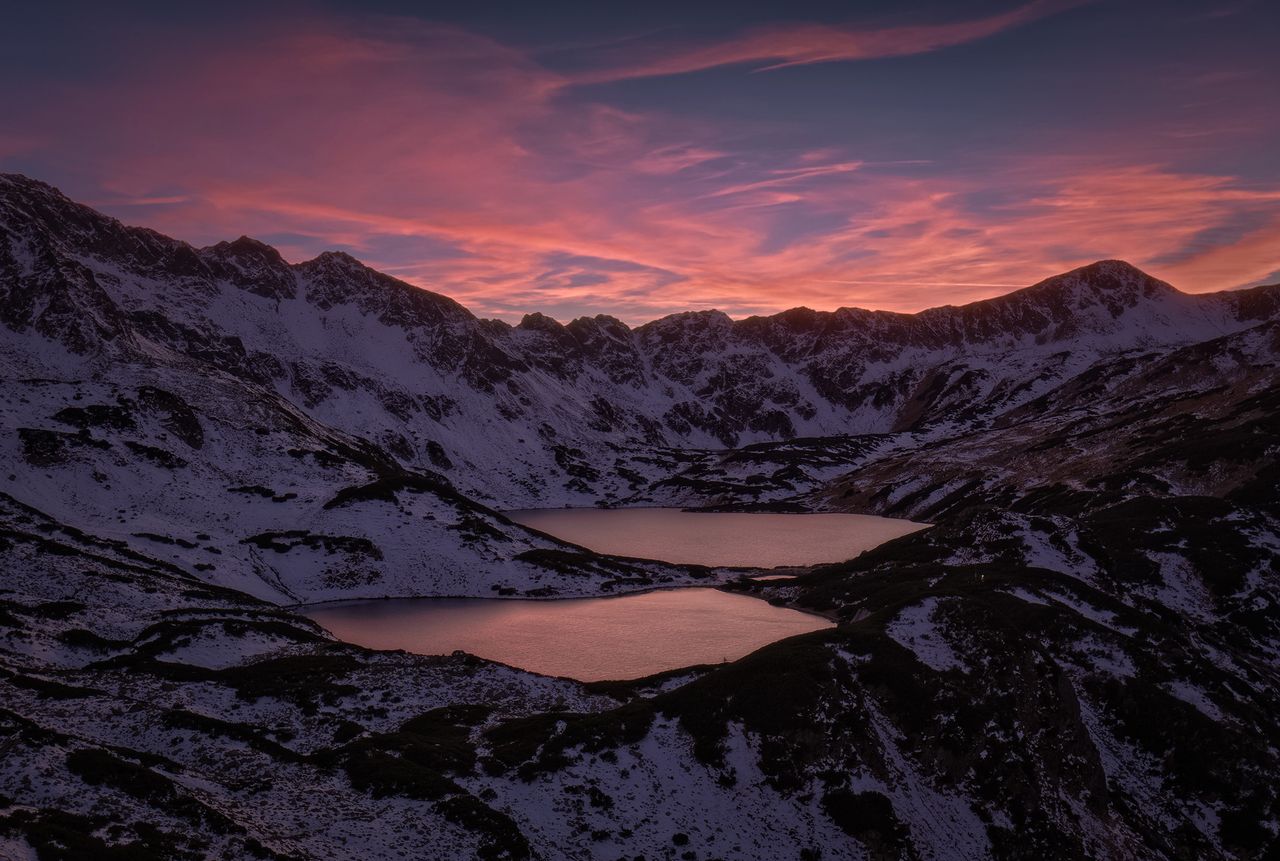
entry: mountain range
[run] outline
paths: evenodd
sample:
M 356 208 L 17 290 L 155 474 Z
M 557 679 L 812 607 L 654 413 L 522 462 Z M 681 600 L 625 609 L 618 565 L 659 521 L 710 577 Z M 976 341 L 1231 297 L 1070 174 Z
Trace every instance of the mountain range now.
M 1120 260 L 1094 263 L 998 298 L 912 313 L 796 310 L 735 321 L 716 311 L 681 313 L 633 328 L 604 315 L 562 323 L 534 313 L 512 327 L 332 252 L 296 265 L 249 237 L 200 249 L 99 214 L 33 179 L 0 175 L 0 552 L 5 572 L 0 584 L 0 849 L 47 857 L 345 857 L 802 858 L 1264 858 L 1278 853 L 1280 747 L 1280 285 L 1190 296 Z M 568 597 L 711 583 L 830 616 L 837 628 L 777 643 L 738 662 L 622 684 L 550 679 L 470 657 L 371 652 L 338 642 L 289 608 L 311 601 L 400 596 Z M 848 511 L 902 516 L 935 524 L 854 559 L 784 580 L 746 581 L 741 571 L 603 556 L 511 522 L 502 510 L 569 505 L 672 505 L 725 510 Z

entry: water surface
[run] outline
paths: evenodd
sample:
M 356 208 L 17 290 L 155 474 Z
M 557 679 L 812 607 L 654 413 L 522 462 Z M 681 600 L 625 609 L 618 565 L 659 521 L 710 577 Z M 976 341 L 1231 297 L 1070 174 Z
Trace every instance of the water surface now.
M 776 640 L 825 628 L 833 624 L 821 617 L 771 605 L 759 599 L 706 588 L 686 588 L 615 597 L 540 601 L 501 599 L 407 599 L 358 601 L 302 607 L 301 611 L 344 641 L 375 649 L 401 649 L 422 654 L 448 654 L 457 649 L 531 671 L 587 681 L 634 678 L 690 665 L 735 660 Z
M 754 567 L 801 566 L 844 561 L 887 541 L 926 528 L 927 524 L 868 515 L 837 513 L 790 514 L 781 513 L 689 512 L 671 508 L 582 509 L 524 510 L 505 512 L 512 520 L 600 553 L 661 560 L 673 563 Z

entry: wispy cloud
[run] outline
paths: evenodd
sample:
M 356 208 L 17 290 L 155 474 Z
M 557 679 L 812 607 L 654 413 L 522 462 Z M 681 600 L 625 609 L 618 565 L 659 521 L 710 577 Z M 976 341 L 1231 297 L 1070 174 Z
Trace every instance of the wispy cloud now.
M 730 65 L 749 65 L 761 71 L 806 64 L 877 59 L 927 53 L 985 38 L 1092 0 L 1036 0 L 1003 13 L 966 21 L 881 28 L 808 24 L 773 25 L 756 28 L 719 40 L 693 45 L 613 46 L 618 55 L 611 64 L 606 56 L 599 68 L 573 76 L 574 83 L 591 84 L 638 78 L 684 74 Z
M 1100 257 L 1125 257 L 1188 290 L 1220 289 L 1250 282 L 1280 269 L 1280 188 L 1223 172 L 1177 169 L 1155 161 L 1145 143 L 1085 157 L 1004 151 L 995 166 L 863 161 L 849 144 L 756 148 L 724 124 L 566 97 L 570 80 L 497 41 L 457 29 L 405 21 L 353 30 L 343 22 L 313 19 L 244 40 L 182 44 L 182 56 L 145 55 L 130 73 L 76 89 L 54 84 L 6 119 L 39 144 L 33 162 L 56 182 L 61 165 L 76 164 L 74 193 L 122 216 L 201 244 L 246 233 L 275 241 L 295 261 L 338 246 L 414 283 L 451 295 L 483 314 L 512 318 L 531 310 L 614 314 L 634 322 L 690 307 L 717 307 L 735 314 L 856 305 L 905 311 L 981 298 Z M 1035 4 L 964 30 L 969 36 L 1043 13 L 1051 7 Z M 877 51 L 942 44 L 958 32 L 883 40 Z M 769 50 L 761 58 L 827 57 L 833 53 Z

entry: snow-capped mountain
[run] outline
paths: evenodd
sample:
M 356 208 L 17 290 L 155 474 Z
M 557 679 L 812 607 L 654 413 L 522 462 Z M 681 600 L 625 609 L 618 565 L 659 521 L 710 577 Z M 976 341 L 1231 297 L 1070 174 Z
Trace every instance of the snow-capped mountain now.
M 655 451 L 725 448 L 804 437 L 913 431 L 950 433 L 982 425 L 1046 393 L 1095 364 L 1121 355 L 1181 346 L 1241 331 L 1278 314 L 1280 291 L 1274 288 L 1196 296 L 1183 294 L 1118 260 L 1097 263 L 1000 298 L 911 315 L 846 309 L 828 313 L 804 309 L 735 321 L 716 311 L 679 314 L 632 329 L 610 317 L 581 318 L 564 325 L 535 313 L 516 326 L 477 318 L 450 299 L 376 273 L 345 254 L 329 253 L 293 266 L 268 246 L 247 238 L 200 249 L 104 217 L 29 179 L 0 177 L 0 247 L 6 351 L 34 376 L 53 368 L 83 376 L 106 363 L 167 364 L 183 359 L 275 392 L 317 421 L 370 441 L 407 466 L 437 469 L 470 496 L 507 505 L 585 504 L 627 498 L 653 479 Z

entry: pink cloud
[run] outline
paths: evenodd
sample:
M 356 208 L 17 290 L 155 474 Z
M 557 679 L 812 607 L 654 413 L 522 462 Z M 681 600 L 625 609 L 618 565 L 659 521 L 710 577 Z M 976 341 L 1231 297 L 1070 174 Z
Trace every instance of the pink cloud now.
M 737 316 L 803 305 L 826 309 L 850 305 L 907 310 L 989 296 L 1100 257 L 1124 257 L 1191 291 L 1236 287 L 1280 269 L 1280 217 L 1273 216 L 1280 188 L 1245 187 L 1230 176 L 1172 170 L 1140 150 L 1097 158 L 1014 154 L 996 170 L 960 172 L 911 164 L 871 164 L 839 146 L 775 155 L 737 151 L 731 131 L 704 123 L 564 98 L 571 82 L 501 43 L 456 29 L 399 21 L 356 32 L 338 22 L 307 21 L 260 33 L 251 41 L 182 45 L 182 55 L 148 56 L 128 78 L 107 80 L 92 92 L 50 91 L 40 112 L 13 118 L 55 163 L 75 163 L 79 174 L 99 178 L 86 196 L 120 216 L 201 244 L 239 235 L 279 236 L 284 253 L 296 261 L 337 245 L 352 249 L 372 265 L 452 296 L 482 314 L 511 318 L 531 309 L 611 313 L 633 322 L 694 307 L 719 307 Z M 865 50 L 916 50 L 962 34 L 915 33 L 871 38 Z M 967 39 L 1053 8 L 1033 4 L 964 29 Z M 755 53 L 768 60 L 826 57 L 836 49 L 810 41 L 783 53 Z M 1240 220 L 1248 222 L 1226 238 L 1204 243 L 1204 231 Z M 992 190 L 1013 204 L 975 203 Z
M 576 76 L 575 83 L 599 83 L 627 79 L 681 74 L 730 65 L 753 64 L 762 70 L 827 62 L 876 59 L 926 53 L 988 37 L 1074 6 L 1082 5 L 1089 0 L 1034 0 L 1006 12 L 979 19 L 941 24 L 879 28 L 826 26 L 813 24 L 773 25 L 756 28 L 717 42 L 674 49 L 663 47 L 652 51 L 650 56 L 625 61 Z

